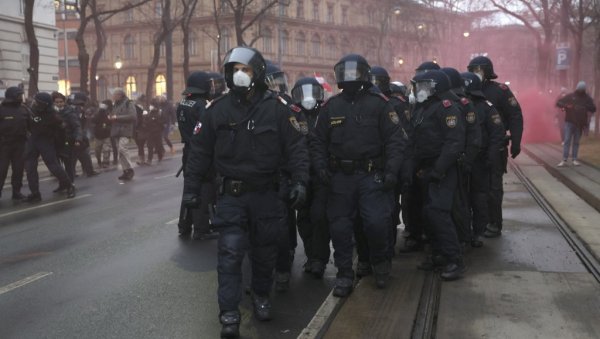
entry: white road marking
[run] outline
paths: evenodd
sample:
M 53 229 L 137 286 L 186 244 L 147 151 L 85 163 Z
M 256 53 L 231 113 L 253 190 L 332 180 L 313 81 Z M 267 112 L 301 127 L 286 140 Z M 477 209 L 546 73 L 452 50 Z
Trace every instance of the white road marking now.
M 1 218 L 12 215 L 18 214 L 29 211 L 42 208 L 67 202 L 92 196 L 92 194 L 85 194 L 83 195 L 79 195 L 73 198 L 68 198 L 61 200 L 44 204 L 40 205 L 38 205 L 23 209 L 10 212 L 4 214 L 0 214 L 0 218 Z
M 167 225 L 171 225 L 175 224 L 179 221 L 179 217 L 176 218 L 165 223 Z
M 33 275 L 25 278 L 23 279 L 0 288 L 0 295 L 6 293 L 23 286 L 50 275 L 54 273 L 52 272 L 40 272 L 38 273 Z

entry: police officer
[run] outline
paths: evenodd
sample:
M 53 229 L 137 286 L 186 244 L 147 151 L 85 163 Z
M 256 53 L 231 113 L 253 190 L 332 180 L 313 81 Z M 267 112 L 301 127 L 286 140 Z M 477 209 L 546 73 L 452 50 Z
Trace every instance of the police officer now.
M 471 239 L 471 210 L 469 203 L 470 174 L 476 157 L 480 150 L 482 137 L 481 122 L 477 121 L 478 116 L 474 105 L 467 97 L 463 89 L 463 82 L 459 72 L 456 69 L 449 67 L 439 69 L 447 75 L 450 81 L 451 90 L 440 95 L 441 100 L 448 99 L 454 101 L 460 109 L 462 113 L 461 118 L 466 122 L 466 142 L 464 152 L 459 159 L 458 176 L 459 184 L 456 196 L 454 200 L 453 216 L 461 244 L 466 245 Z
M 311 147 L 314 151 L 314 166 L 322 183 L 330 185 L 330 194 L 328 200 L 328 217 L 334 249 L 335 264 L 338 269 L 333 295 L 340 297 L 348 296 L 353 288 L 354 272 L 352 268 L 353 243 L 353 227 L 356 218 L 360 218 L 365 233 L 367 237 L 371 263 L 375 276 L 376 283 L 379 288 L 385 287 L 391 270 L 391 258 L 389 250 L 389 234 L 393 204 L 393 191 L 397 183 L 398 172 L 402 162 L 405 141 L 399 118 L 388 98 L 370 83 L 370 66 L 362 55 L 350 54 L 343 57 L 334 67 L 338 87 L 342 89 L 342 93 L 334 96 L 323 105 L 315 130 L 315 137 Z
M 317 278 L 322 278 L 330 256 L 330 236 L 326 213 L 328 193 L 328 188 L 319 181 L 313 167 L 311 166 L 311 175 L 308 195 L 309 199 L 303 208 L 298 209 L 297 223 L 299 233 L 302 239 L 307 260 L 304 266 L 305 272 L 310 273 Z M 309 145 L 315 128 L 321 106 L 324 100 L 324 90 L 322 86 L 315 78 L 306 77 L 298 80 L 295 84 L 291 92 L 293 103 L 302 109 L 303 114 L 306 118 L 307 122 Z
M 278 240 L 286 227 L 286 207 L 278 196 L 279 171 L 285 158 L 285 167 L 290 169 L 294 184 L 289 197 L 294 208 L 299 206 L 305 201 L 309 162 L 306 142 L 294 117 L 273 92 L 267 90 L 265 83 L 265 60 L 257 50 L 246 47 L 236 47 L 228 52 L 223 62 L 226 82 L 231 92 L 211 102 L 203 118 L 197 125 L 197 133 L 193 136 L 185 174 L 184 199 L 186 206 L 197 206 L 202 183 L 213 164 L 219 176 L 220 192 L 213 224 L 220 232 L 218 244 L 218 297 L 222 327 L 221 337 L 239 337 L 240 312 L 238 307 L 242 296 L 242 262 L 247 248 L 252 265 L 252 300 L 255 316 L 262 321 L 271 319 L 269 297 L 277 255 Z
M 487 99 L 493 104 L 500 114 L 504 125 L 505 131 L 510 131 L 510 135 L 505 138 L 505 146 L 502 151 L 502 163 L 500 167 L 492 170 L 492 179 L 489 202 L 490 208 L 490 224 L 488 224 L 484 233 L 484 237 L 497 237 L 501 235 L 502 226 L 503 174 L 507 171 L 508 147 L 510 140 L 510 154 L 512 158 L 516 158 L 521 151 L 521 141 L 523 130 L 523 118 L 521 109 L 519 104 L 515 97 L 507 85 L 492 80 L 498 77 L 494 71 L 492 61 L 488 58 L 484 56 L 479 56 L 472 59 L 467 67 L 469 72 L 472 72 L 478 75 L 482 81 L 482 91 Z
M 205 113 L 205 107 L 212 93 L 216 93 L 215 83 L 208 73 L 197 71 L 190 74 L 186 82 L 186 88 L 182 93 L 183 97 L 178 106 L 176 111 L 178 126 L 184 147 L 183 146 L 182 168 L 184 172 L 191 147 L 191 139 L 194 134 L 194 130 Z M 188 236 L 192 233 L 192 224 L 194 227 L 193 238 L 198 240 L 214 238 L 215 234 L 211 234 L 210 229 L 210 215 L 209 210 L 214 204 L 216 197 L 216 192 L 214 182 L 214 173 L 203 182 L 200 194 L 202 205 L 198 208 L 187 208 L 182 201 L 178 226 L 179 228 L 179 235 L 183 237 Z
M 65 190 L 68 198 L 75 198 L 75 188 L 64 169 L 58 162 L 55 143 L 57 135 L 62 128 L 62 121 L 53 106 L 52 96 L 49 93 L 41 92 L 35 95 L 31 108 L 32 113 L 29 125 L 30 137 L 27 141 L 25 155 L 25 165 L 28 183 L 31 194 L 26 197 L 25 201 L 30 202 L 37 202 L 41 201 L 41 195 L 39 190 L 38 159 L 41 156 L 49 171 L 58 179 L 60 190 Z
M 477 115 L 477 123 L 480 127 L 482 134 L 480 151 L 476 155 L 472 162 L 469 192 L 470 190 L 470 203 L 472 215 L 472 238 L 470 242 L 472 247 L 480 247 L 484 244 L 481 240 L 485 227 L 489 222 L 489 214 L 487 200 L 489 194 L 491 178 L 491 169 L 499 167 L 501 162 L 500 154 L 503 144 L 505 131 L 500 115 L 490 102 L 486 100 L 485 96 L 481 90 L 481 81 L 474 73 L 466 72 L 460 74 L 464 82 L 464 90 L 475 106 L 475 111 Z
M 221 96 L 227 89 L 227 88 L 224 76 L 220 73 L 214 72 L 208 72 L 209 81 L 210 85 L 210 91 L 208 96 L 208 100 L 211 101 Z
M 445 280 L 452 280 L 460 278 L 464 272 L 465 268 L 455 226 L 451 217 L 451 213 L 455 193 L 458 184 L 457 159 L 464 150 L 466 130 L 465 121 L 461 117 L 462 113 L 454 101 L 447 99 L 439 99 L 445 92 L 450 90 L 450 83 L 448 78 L 442 71 L 434 70 L 419 74 L 413 78 L 416 98 L 419 104 L 413 115 L 410 154 L 410 168 L 414 169 L 417 179 L 416 183 L 421 192 L 422 204 L 423 208 L 422 213 L 425 223 L 427 235 L 431 239 L 433 256 L 418 267 L 422 269 L 432 269 L 437 265 L 443 266 L 441 277 Z
M 27 137 L 27 123 L 31 113 L 27 107 L 23 105 L 23 90 L 18 87 L 8 87 L 5 92 L 5 97 L 0 106 L 0 196 L 7 176 L 9 165 L 11 166 L 12 175 L 11 173 L 12 200 L 21 200 L 26 197 L 21 193 L 22 182 L 24 167 L 24 154 Z

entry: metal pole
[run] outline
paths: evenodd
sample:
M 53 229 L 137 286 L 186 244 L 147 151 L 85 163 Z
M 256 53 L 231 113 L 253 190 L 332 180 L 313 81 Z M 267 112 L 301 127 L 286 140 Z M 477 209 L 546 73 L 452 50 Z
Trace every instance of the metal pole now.
M 63 10 L 62 16 L 63 20 L 63 30 L 64 50 L 65 72 L 65 96 L 69 96 L 69 88 L 68 84 L 70 84 L 69 76 L 68 55 L 68 51 L 66 25 L 67 14 L 66 5 L 66 0 L 62 0 Z
M 165 47 L 166 69 L 166 84 L 167 98 L 169 101 L 173 99 L 173 61 L 172 38 L 171 22 L 170 9 L 170 1 L 166 3 L 165 9 L 167 12 L 166 14 L 167 28 L 169 31 L 165 39 Z
M 278 55 L 277 53 L 278 66 L 281 70 L 282 68 L 282 17 L 283 5 L 280 1 L 279 5 L 278 22 Z

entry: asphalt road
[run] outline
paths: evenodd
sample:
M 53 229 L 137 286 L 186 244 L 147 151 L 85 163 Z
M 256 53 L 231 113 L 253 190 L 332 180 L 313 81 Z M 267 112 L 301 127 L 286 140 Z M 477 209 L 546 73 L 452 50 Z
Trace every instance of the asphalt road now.
M 173 177 L 180 164 L 180 156 L 151 167 L 136 168 L 135 180 L 124 184 L 117 180 L 120 172 L 113 169 L 93 178 L 76 179 L 77 195 L 76 199 L 65 199 L 64 195 L 51 193 L 57 184 L 51 177 L 41 182 L 42 202 L 37 204 L 12 203 L 9 193 L 0 198 L 0 338 L 216 338 L 220 329 L 216 291 L 216 240 L 204 241 L 180 240 L 177 235 L 177 217 L 183 179 Z M 244 338 L 295 338 L 308 323 L 330 291 L 335 274 L 331 264 L 323 281 L 302 274 L 300 267 L 305 260 L 300 242 L 294 263 L 292 289 L 284 294 L 272 293 L 274 320 L 263 324 L 253 319 L 248 295 L 244 299 L 242 306 L 243 319 L 242 334 Z

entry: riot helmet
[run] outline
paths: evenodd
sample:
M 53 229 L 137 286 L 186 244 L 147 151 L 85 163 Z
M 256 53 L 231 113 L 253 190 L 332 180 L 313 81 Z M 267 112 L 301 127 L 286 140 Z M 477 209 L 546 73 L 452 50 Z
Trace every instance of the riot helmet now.
M 264 58 L 258 50 L 248 47 L 235 47 L 228 52 L 225 57 L 223 62 L 224 74 L 227 86 L 234 92 L 245 94 L 258 85 L 264 85 L 266 65 Z M 240 67 L 236 69 L 237 64 L 248 66 L 248 71 Z M 249 74 L 251 68 L 251 77 Z
M 46 110 L 47 108 L 52 107 L 53 103 L 52 96 L 48 93 L 44 92 L 40 92 L 36 94 L 32 103 L 31 109 L 36 113 L 40 113 Z
M 386 69 L 382 67 L 378 66 L 372 66 L 371 69 L 371 78 L 370 76 L 371 83 L 375 85 L 386 95 L 390 93 L 390 77 Z
M 23 101 L 23 97 L 24 93 L 23 89 L 20 88 L 16 86 L 12 86 L 12 87 L 7 88 L 5 92 L 5 98 L 2 103 L 22 103 Z
M 286 74 L 277 66 L 273 63 L 267 59 L 266 64 L 266 69 L 265 82 L 268 87 L 273 91 L 277 93 L 288 93 L 288 82 Z
M 489 79 L 495 79 L 498 77 L 495 73 L 493 67 L 492 61 L 488 58 L 484 56 L 477 56 L 470 61 L 467 67 L 468 71 L 478 74 L 483 78 L 480 80 Z
M 415 74 L 418 74 L 425 73 L 432 70 L 438 70 L 441 68 L 440 67 L 436 62 L 430 61 L 424 61 L 426 62 L 422 62 L 415 70 Z
M 210 89 L 209 94 L 209 99 L 214 99 L 220 96 L 226 91 L 227 87 L 226 85 L 224 76 L 220 73 L 216 72 L 210 72 L 209 74 L 208 72 L 209 78 Z
M 186 87 L 182 94 L 187 96 L 188 95 L 196 94 L 200 95 L 207 94 L 210 90 L 210 78 L 207 72 L 197 71 L 191 73 L 188 77 L 186 81 Z
M 80 105 L 82 106 L 86 104 L 88 99 L 86 95 L 84 93 L 80 92 L 76 92 L 69 95 L 68 100 L 69 103 L 73 105 Z
M 350 82 L 361 82 L 366 83 L 370 82 L 370 67 L 365 58 L 357 54 L 350 54 L 343 57 L 334 67 L 334 71 L 337 83 L 340 84 Z
M 390 91 L 392 95 L 397 94 L 404 96 L 407 96 L 408 94 L 408 89 L 406 85 L 399 81 L 394 81 L 390 83 Z
M 298 80 L 295 84 L 291 92 L 291 95 L 294 103 L 300 105 L 304 108 L 309 111 L 315 109 L 318 105 L 322 103 L 324 99 L 324 91 L 323 86 L 314 78 L 310 77 L 306 77 Z
M 479 77 L 475 74 L 471 72 L 464 72 L 460 74 L 463 82 L 462 86 L 468 94 L 484 98 L 485 96 L 482 91 L 482 83 Z
M 414 88 L 417 102 L 421 103 L 425 101 L 434 95 L 443 93 L 450 90 L 450 80 L 448 76 L 443 72 L 439 70 L 430 70 L 425 73 L 418 74 L 413 78 L 414 84 Z

